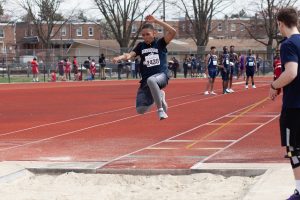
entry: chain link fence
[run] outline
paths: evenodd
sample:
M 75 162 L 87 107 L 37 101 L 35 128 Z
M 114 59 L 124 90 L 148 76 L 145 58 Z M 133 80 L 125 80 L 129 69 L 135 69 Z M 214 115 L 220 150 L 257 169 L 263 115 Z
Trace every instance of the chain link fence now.
M 127 52 L 129 49 L 122 49 L 114 50 L 106 48 L 96 50 L 95 49 L 54 49 L 42 50 L 38 49 L 34 50 L 30 49 L 21 49 L 11 53 L 4 53 L 0 54 L 0 82 L 4 83 L 17 82 L 28 82 L 32 81 L 32 77 L 31 62 L 33 58 L 37 58 L 39 69 L 39 81 L 48 82 L 51 77 L 51 72 L 55 71 L 60 60 L 69 59 L 72 64 L 75 55 L 77 58 L 79 71 L 83 74 L 82 81 L 90 74 L 84 65 L 84 63 L 87 59 L 94 60 L 96 64 L 96 72 L 95 79 L 101 79 L 99 59 L 99 55 L 103 53 L 106 58 L 105 77 L 111 79 L 134 78 L 139 78 L 138 67 L 134 65 L 134 61 L 127 61 L 117 64 L 112 63 L 112 58 L 122 52 Z M 204 75 L 205 69 L 205 58 L 209 51 L 208 47 L 202 47 L 197 49 L 202 49 L 201 53 L 197 53 L 197 50 L 192 48 L 184 51 L 173 49 L 169 49 L 168 56 L 168 63 L 171 70 L 174 62 L 171 61 L 175 58 L 178 62 L 178 67 L 176 71 L 178 77 L 200 77 Z M 258 75 L 271 75 L 273 72 L 273 58 L 276 52 L 274 51 L 271 56 L 268 55 L 266 50 L 254 50 L 254 54 L 260 58 L 260 67 L 258 71 Z M 191 65 L 187 72 L 185 72 L 184 63 L 186 58 L 193 58 L 196 62 L 196 67 Z M 247 55 L 248 49 L 251 49 L 246 47 L 242 50 L 238 50 L 235 52 L 239 55 Z M 218 47 L 217 55 L 222 55 L 222 47 Z M 235 75 L 238 75 L 238 67 L 235 71 Z M 72 81 L 75 77 L 72 73 Z

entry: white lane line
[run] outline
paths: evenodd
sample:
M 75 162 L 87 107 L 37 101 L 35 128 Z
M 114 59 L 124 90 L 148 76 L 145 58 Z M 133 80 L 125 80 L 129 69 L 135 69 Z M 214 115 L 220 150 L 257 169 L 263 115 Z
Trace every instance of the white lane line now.
M 246 117 L 257 118 L 261 118 L 259 117 L 264 118 L 272 118 L 278 115 L 254 115 L 248 114 L 250 115 L 239 116 L 242 117 Z M 236 117 L 239 115 L 230 115 L 232 116 L 228 116 L 231 117 Z
M 236 144 L 252 134 L 266 125 L 270 123 L 280 116 L 281 115 L 278 115 L 276 116 L 263 124 L 249 132 L 242 137 L 225 147 L 213 154 L 207 157 L 190 168 L 193 169 L 199 169 L 203 163 L 214 157 L 219 154 L 223 152 L 232 146 Z
M 65 120 L 49 123 L 31 127 L 14 131 L 9 132 L 0 134 L 0 137 L 16 133 L 22 132 L 39 128 L 47 127 L 48 126 L 60 124 L 70 122 L 77 120 L 93 117 L 103 115 L 108 114 L 125 110 L 135 108 L 135 106 L 130 106 L 126 107 L 110 111 L 102 112 L 78 117 Z M 168 99 L 168 101 L 171 101 L 177 99 L 184 98 L 186 97 L 199 95 L 201 93 L 195 93 L 197 94 L 186 95 L 179 97 Z M 202 99 L 206 99 L 208 98 L 204 98 Z
M 131 119 L 142 115 L 134 115 L 116 120 L 99 124 L 87 127 L 73 131 L 65 133 L 50 137 L 26 143 L 20 145 L 12 146 L 8 148 L 0 149 L 0 151 L 4 151 L 14 149 L 21 147 L 27 146 L 32 144 L 36 144 L 42 142 L 43 142 L 54 139 L 64 136 L 76 133 L 77 133 L 81 134 L 79 132 L 91 129 L 98 127 L 107 125 L 112 124 L 118 122 L 125 121 L 123 120 Z M 223 118 L 229 115 L 231 115 L 241 111 L 250 107 L 257 103 L 258 102 L 255 103 L 250 105 L 243 108 L 237 110 L 221 117 L 204 124 L 202 124 L 189 130 L 184 132 L 179 135 L 176 135 L 178 136 L 182 135 L 197 129 L 210 123 L 214 122 Z M 197 100 L 171 106 L 168 108 L 173 108 L 192 103 L 200 102 L 209 99 L 213 99 L 219 97 L 219 95 L 215 96 L 214 96 Z M 155 112 L 157 111 L 152 111 L 145 114 L 149 114 Z M 168 139 L 172 139 L 176 137 L 176 136 L 174 136 L 170 138 Z M 164 141 L 162 141 L 157 144 L 159 144 Z M 152 144 L 151 146 L 148 147 L 152 147 Z
M 229 124 L 227 123 L 212 123 L 208 125 L 211 126 L 221 126 L 225 125 L 230 126 L 243 126 L 256 125 L 260 125 L 264 123 L 243 123 L 235 122 L 234 124 L 234 122 Z
M 207 124 L 212 123 L 221 119 L 229 115 L 231 115 L 235 113 L 239 112 L 248 108 L 254 105 L 255 104 L 257 104 L 257 102 L 255 103 L 250 105 L 232 112 L 222 116 L 209 122 L 202 124 L 201 124 L 186 131 L 180 133 L 176 135 L 166 139 L 158 142 L 154 144 L 148 146 L 137 150 L 132 152 L 115 158 L 107 162 L 103 167 L 112 163 L 116 161 L 127 157 L 145 150 L 156 146 L 161 144 L 167 141 L 169 141 L 173 139 L 181 136 L 191 132 L 200 128 L 207 125 Z
M 135 108 L 135 106 L 130 106 L 126 107 L 110 111 L 103 112 L 99 113 L 82 116 L 65 120 L 55 122 L 44 124 L 39 125 L 27 128 L 9 132 L 4 133 L 0 134 L 0 137 L 22 132 L 39 128 L 47 127 L 48 126 L 60 124 L 69 122 L 73 121 L 87 118 L 92 117 L 103 115 L 125 110 Z M 195 93 L 195 94 L 180 96 L 182 97 L 177 97 L 169 99 L 167 100 L 170 101 L 178 99 L 198 95 L 203 93 Z M 220 95 L 210 97 L 206 98 L 199 99 L 202 100 L 211 99 L 222 96 Z M 195 100 L 197 101 L 192 101 L 182 104 L 180 104 L 180 106 L 183 105 L 190 103 L 198 102 L 200 100 Z M 236 93 L 240 92 L 244 92 L 247 90 L 237 90 Z M 257 88 L 261 88 L 265 86 L 261 86 Z M 218 91 L 222 91 L 220 90 L 215 90 Z M 171 108 L 170 106 L 169 108 Z
M 224 148 L 222 148 L 193 148 L 190 150 L 220 150 Z
M 214 142 L 225 143 L 230 143 L 235 141 L 237 140 L 204 140 L 199 143 L 210 143 Z M 192 143 L 198 140 L 167 140 L 164 142 L 169 143 Z
M 65 120 L 61 121 L 54 122 L 40 125 L 23 129 L 22 129 L 1 134 L 0 133 L 0 137 L 3 136 L 5 136 L 17 133 L 35 129 L 49 126 L 54 125 L 65 123 L 73 121 L 87 118 L 92 117 L 103 115 L 125 110 L 135 108 L 135 106 L 128 106 L 130 107 L 126 107 L 110 111 L 103 112 L 89 115 L 79 117 Z M 219 95 L 215 96 L 212 96 L 193 101 L 182 103 L 184 104 L 180 104 L 173 106 L 168 107 L 170 108 L 180 106 L 187 104 L 205 100 L 210 99 L 211 99 L 221 96 Z M 177 98 L 168 99 L 168 101 L 173 101 L 171 100 L 182 98 L 180 97 L 175 97 Z M 181 96 L 184 97 L 185 97 L 197 95 L 197 92 L 196 94 Z M 152 111 L 153 112 L 148 112 L 150 113 L 154 112 Z M 199 92 L 198 94 L 200 94 Z
M 152 147 L 147 149 L 148 150 L 176 150 L 181 148 L 164 147 Z
M 110 111 L 103 112 L 99 113 L 93 114 L 88 115 L 75 118 L 73 118 L 61 121 L 54 122 L 40 125 L 27 128 L 18 130 L 5 133 L 0 134 L 0 136 L 4 136 L 12 134 L 21 132 L 35 129 L 49 126 L 54 125 L 60 124 L 73 121 L 87 118 L 101 115 L 108 114 L 120 111 L 126 110 L 134 107 L 132 106 L 128 107 L 125 107 L 123 108 Z

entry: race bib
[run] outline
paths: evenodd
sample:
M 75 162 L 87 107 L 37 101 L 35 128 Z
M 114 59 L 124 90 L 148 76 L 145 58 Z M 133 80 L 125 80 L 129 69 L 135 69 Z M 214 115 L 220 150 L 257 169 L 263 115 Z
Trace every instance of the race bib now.
M 252 67 L 254 66 L 254 62 L 249 62 L 249 66 Z
M 213 65 L 216 66 L 217 65 L 217 61 L 213 61 Z
M 226 65 L 229 65 L 229 60 L 226 60 Z
M 160 65 L 160 61 L 159 56 L 158 54 L 151 54 L 145 57 L 145 62 L 147 66 L 147 67 L 151 67 Z

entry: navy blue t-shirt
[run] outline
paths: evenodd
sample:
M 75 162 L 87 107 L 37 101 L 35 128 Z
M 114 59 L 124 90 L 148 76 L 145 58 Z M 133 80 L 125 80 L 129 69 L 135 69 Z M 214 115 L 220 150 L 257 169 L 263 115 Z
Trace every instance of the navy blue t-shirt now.
M 208 70 L 217 70 L 218 59 L 216 55 L 210 55 L 208 63 Z
M 142 81 L 140 82 L 145 82 L 149 77 L 155 74 L 164 72 L 164 73 L 168 74 L 167 53 L 167 47 L 166 49 L 167 44 L 164 38 L 159 38 L 161 39 L 156 39 L 150 44 L 144 43 L 146 42 L 141 42 L 137 45 L 133 51 L 137 54 L 136 55 L 141 57 L 140 68 L 141 75 L 142 77 Z
M 249 71 L 254 71 L 256 63 L 255 62 L 255 57 L 252 55 L 248 55 L 246 58 L 246 69 Z
M 230 65 L 230 57 L 229 53 L 224 53 L 223 56 L 223 62 L 222 60 L 224 67 L 224 68 L 229 69 Z
M 285 64 L 289 62 L 294 62 L 298 63 L 298 70 L 297 77 L 289 84 L 283 88 L 283 109 L 292 108 L 300 108 L 300 34 L 295 34 L 283 42 L 280 49 L 282 68 L 283 72 L 285 69 Z

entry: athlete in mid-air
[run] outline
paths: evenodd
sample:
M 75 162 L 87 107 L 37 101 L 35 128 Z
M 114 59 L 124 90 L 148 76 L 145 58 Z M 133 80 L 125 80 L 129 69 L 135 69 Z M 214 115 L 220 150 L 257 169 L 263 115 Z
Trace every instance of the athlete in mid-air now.
M 140 71 L 142 78 L 140 82 L 140 86 L 137 93 L 136 102 L 136 109 L 139 114 L 143 114 L 148 111 L 155 101 L 159 118 L 161 120 L 168 118 L 167 111 L 167 104 L 165 100 L 165 93 L 162 89 L 166 87 L 169 79 L 168 74 L 167 51 L 167 46 L 170 42 L 176 35 L 176 31 L 173 27 L 149 14 L 146 18 L 147 23 L 143 25 L 141 33 L 144 41 L 139 43 L 130 53 L 126 53 L 120 56 L 113 58 L 113 61 L 116 63 L 121 60 L 131 60 L 138 56 L 141 58 L 140 65 Z M 149 23 L 154 23 L 160 25 L 166 30 L 166 34 L 162 38 L 158 39 L 156 37 L 156 32 L 153 25 Z

